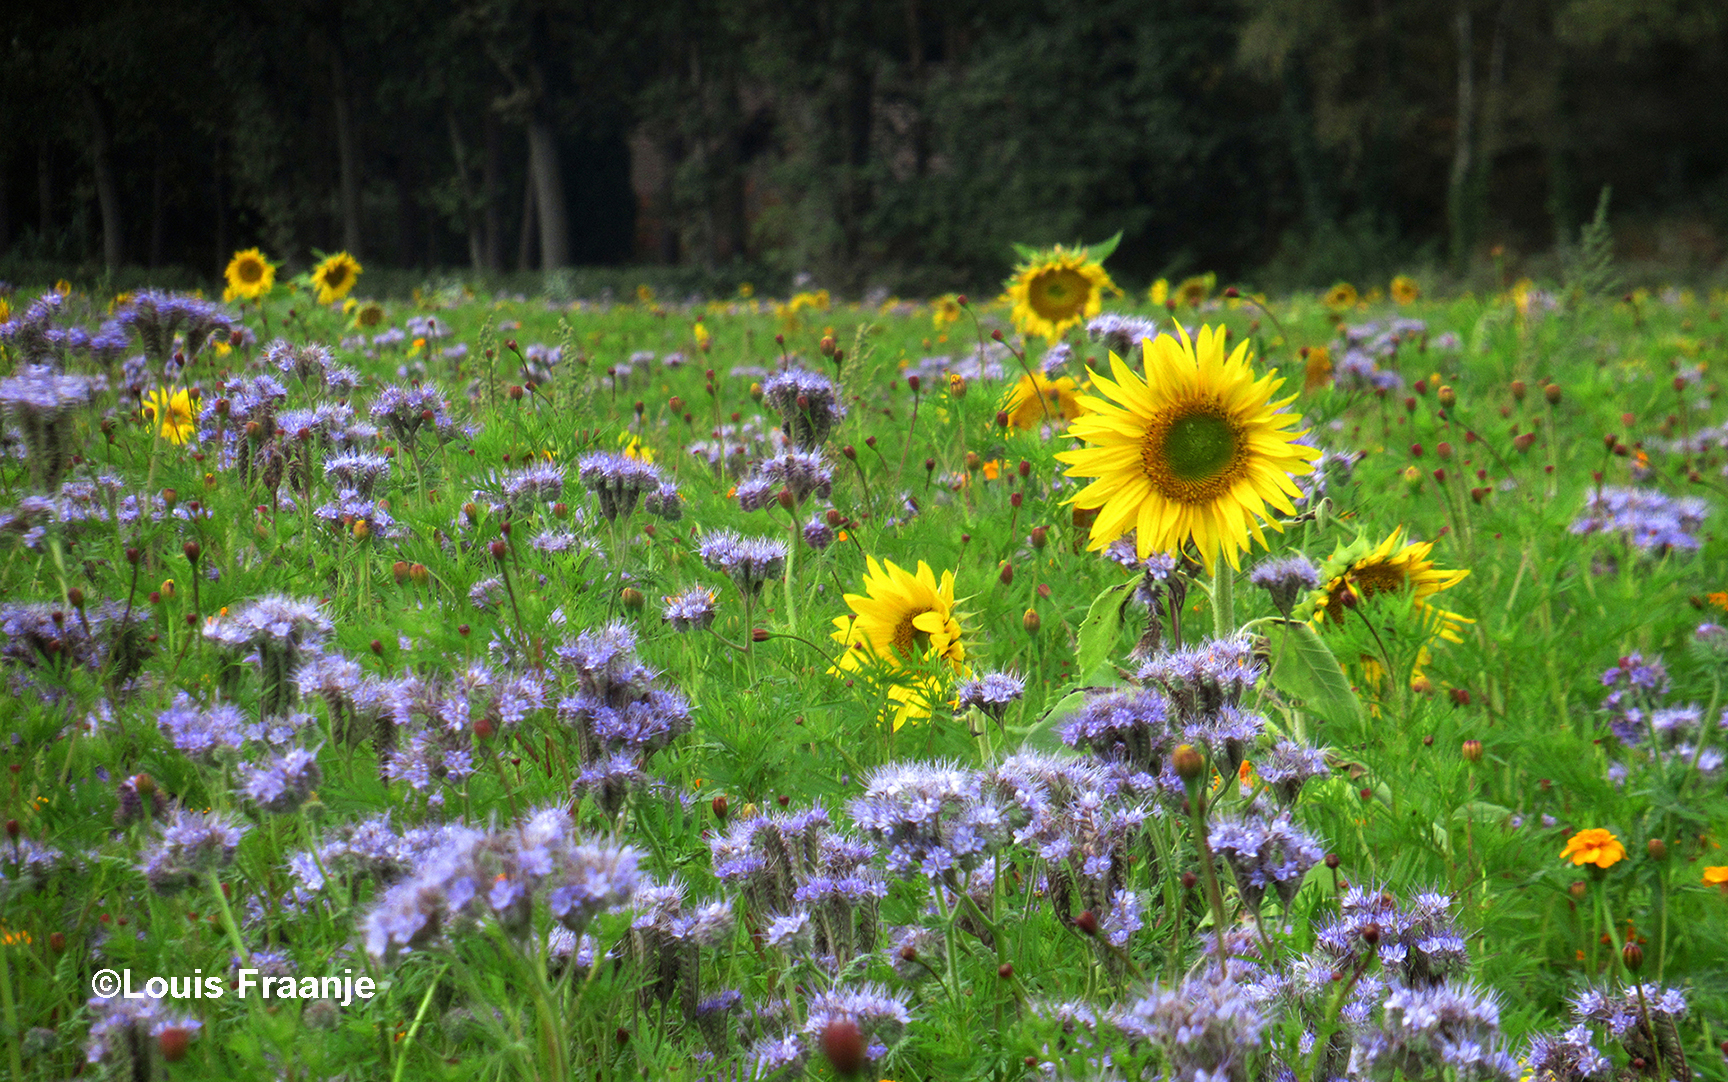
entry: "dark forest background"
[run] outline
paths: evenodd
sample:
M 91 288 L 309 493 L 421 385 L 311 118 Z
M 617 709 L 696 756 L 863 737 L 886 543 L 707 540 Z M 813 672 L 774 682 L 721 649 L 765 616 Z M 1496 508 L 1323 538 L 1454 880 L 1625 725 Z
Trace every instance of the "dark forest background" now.
M 1565 247 L 1610 184 L 1620 255 L 1695 277 L 1718 269 L 1728 221 L 1728 10 L 1721 0 L 989 0 L 445 0 L 237 4 L 220 0 L 74 0 L 26 4 L 6 21 L 0 87 L 0 272 L 19 279 L 49 268 L 152 268 L 151 276 L 212 280 L 234 250 L 255 245 L 299 268 L 318 250 L 348 249 L 369 267 L 502 273 L 573 266 L 656 265 L 761 281 L 806 270 L 839 289 L 874 283 L 927 292 L 1001 280 L 1012 243 L 1126 237 L 1110 266 L 1126 282 L 1207 269 L 1276 286 L 1323 284 L 1420 264 L 1453 272 Z

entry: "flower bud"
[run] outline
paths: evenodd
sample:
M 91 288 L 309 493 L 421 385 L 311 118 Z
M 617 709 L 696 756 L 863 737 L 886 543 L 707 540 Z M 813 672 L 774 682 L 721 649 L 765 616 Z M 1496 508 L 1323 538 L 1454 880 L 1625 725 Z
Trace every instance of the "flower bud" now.
M 626 610 L 639 611 L 644 608 L 646 599 L 642 592 L 636 588 L 627 586 L 620 591 L 620 599 Z
M 186 1055 L 191 1039 L 191 1031 L 183 1027 L 176 1026 L 163 1029 L 157 1037 L 159 1051 L 163 1060 L 169 1063 L 180 1062 Z
M 1336 852 L 1326 854 L 1323 863 L 1330 870 L 1336 871 L 1341 866 L 1341 859 Z
M 711 809 L 716 818 L 723 821 L 727 818 L 729 807 L 729 801 L 726 795 L 720 794 L 714 797 L 711 802 Z
M 1363 927 L 1360 934 L 1364 942 L 1371 946 L 1376 945 L 1382 937 L 1382 929 L 1377 923 L 1371 922 Z
M 1533 432 L 1521 434 L 1515 437 L 1513 441 L 1514 449 L 1521 454 L 1527 454 L 1536 441 L 1536 434 Z
M 865 1063 L 866 1048 L 863 1036 L 856 1022 L 845 1018 L 833 1021 L 824 1028 L 820 1038 L 820 1044 L 824 1055 L 829 1061 L 836 1073 L 845 1078 L 851 1078 L 858 1075 Z
M 1561 402 L 1562 396 L 1562 391 L 1559 383 L 1548 383 L 1543 389 L 1544 396 L 1547 402 L 1551 405 L 1557 405 Z
M 197 541 L 187 541 L 183 546 L 183 552 L 187 561 L 196 567 L 201 554 L 201 548 Z
M 1573 899 L 1582 900 L 1586 895 L 1588 888 L 1587 883 L 1581 880 L 1576 880 L 1568 887 L 1568 892 Z
M 429 570 L 424 564 L 416 562 L 409 565 L 408 573 L 409 579 L 417 586 L 425 586 L 429 581 Z
M 371 535 L 371 528 L 367 520 L 362 518 L 355 521 L 352 528 L 352 536 L 358 541 L 366 541 Z
M 948 379 L 948 386 L 950 397 L 957 399 L 963 399 L 967 392 L 967 382 L 964 377 L 956 373 L 950 373 Z
M 1475 739 L 1468 739 L 1463 742 L 1461 749 L 1461 755 L 1466 762 L 1474 764 L 1480 762 L 1483 756 L 1483 747 L 1480 741 Z
M 1028 635 L 1036 636 L 1041 628 L 1041 619 L 1034 609 L 1028 608 L 1025 612 L 1022 622 L 1023 628 Z
M 1444 408 L 1451 408 L 1455 406 L 1457 399 L 1455 391 L 1450 385 L 1442 385 L 1437 392 L 1437 399 L 1440 405 Z
M 1181 744 L 1172 753 L 1171 762 L 1179 777 L 1186 782 L 1198 781 L 1205 769 L 1205 759 L 1192 744 Z
M 51 951 L 57 954 L 63 952 L 66 948 L 66 938 L 63 932 L 56 931 L 51 933 L 48 938 L 48 944 Z
M 494 558 L 501 561 L 506 557 L 508 550 L 508 545 L 503 539 L 496 539 L 489 543 L 489 551 Z
M 1035 527 L 1031 530 L 1030 539 L 1032 546 L 1037 550 L 1041 550 L 1046 547 L 1048 540 L 1048 529 L 1044 526 L 1040 525 Z
M 751 630 L 751 640 L 755 643 L 762 643 L 768 641 L 771 636 L 769 630 L 758 627 Z
M 16 841 L 21 833 L 21 825 L 16 818 L 10 818 L 5 823 L 5 832 L 9 840 Z
M 1621 953 L 1622 962 L 1628 971 L 1635 972 L 1641 969 L 1644 961 L 1644 952 L 1637 942 L 1630 940 L 1624 944 Z
M 1652 860 L 1661 861 L 1666 860 L 1668 854 L 1665 840 L 1658 838 L 1650 838 L 1647 843 L 1647 853 Z
M 1191 890 L 1198 884 L 1198 876 L 1194 873 L 1190 871 L 1184 871 L 1180 878 L 1180 884 L 1184 890 Z
M 85 602 L 85 596 L 82 590 L 78 587 L 74 586 L 69 588 L 67 592 L 67 598 L 70 604 L 76 609 L 82 610 Z
M 1014 968 L 1011 963 L 1005 962 L 999 965 L 997 972 L 1000 979 L 1006 980 L 1012 978 L 1014 974 Z
M 1089 936 L 1096 937 L 1099 930 L 1099 923 L 1098 918 L 1094 911 L 1089 909 L 1083 911 L 1075 917 L 1075 925 L 1080 931 Z
M 1010 422 L 1010 416 L 1006 410 L 998 410 L 995 416 L 995 422 L 998 428 L 1007 428 Z
M 1014 576 L 1013 564 L 1005 561 L 1001 565 L 999 573 L 999 580 L 1003 586 L 1011 586 Z
M 921 389 L 921 378 L 918 374 L 913 374 L 908 376 L 906 381 L 909 388 L 914 394 L 918 394 Z
M 178 505 L 178 495 L 176 490 L 172 488 L 163 488 L 160 495 L 165 507 L 169 510 L 173 510 Z

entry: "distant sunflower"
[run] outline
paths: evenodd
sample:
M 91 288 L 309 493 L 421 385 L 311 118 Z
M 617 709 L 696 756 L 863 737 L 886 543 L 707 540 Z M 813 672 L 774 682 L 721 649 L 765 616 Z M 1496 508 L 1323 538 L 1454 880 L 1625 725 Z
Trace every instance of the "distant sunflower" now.
M 1009 415 L 1010 423 L 1016 429 L 1035 429 L 1047 422 L 1076 420 L 1086 412 L 1077 395 L 1078 387 L 1072 378 L 1066 377 L 1050 380 L 1041 373 L 1035 372 L 1024 376 L 1005 394 L 1000 408 Z
M 237 299 L 253 300 L 269 293 L 274 286 L 275 268 L 258 248 L 235 252 L 225 271 L 226 287 L 223 300 L 230 301 Z
M 1322 570 L 1323 585 L 1309 600 L 1312 621 L 1324 630 L 1328 624 L 1341 625 L 1346 617 L 1345 596 L 1350 591 L 1361 601 L 1367 601 L 1380 594 L 1409 593 L 1435 638 L 1458 643 L 1463 624 L 1475 621 L 1429 603 L 1435 595 L 1455 586 L 1470 574 L 1470 570 L 1439 569 L 1429 558 L 1433 542 L 1404 543 L 1404 530 L 1400 526 L 1375 547 L 1363 540 L 1338 548 Z
M 1332 385 L 1334 369 L 1328 346 L 1316 346 L 1308 350 L 1304 365 L 1304 392 L 1311 392 Z
M 171 392 L 166 388 L 158 388 L 143 398 L 142 415 L 148 420 L 155 421 L 160 418 L 159 435 L 177 445 L 185 444 L 196 432 L 196 411 L 189 392 L 186 388 Z
M 1389 287 L 1389 293 L 1394 302 L 1401 305 L 1405 305 L 1413 303 L 1421 297 L 1421 289 L 1415 280 L 1407 276 L 1400 275 L 1393 278 Z
M 1164 334 L 1144 344 L 1146 380 L 1111 354 L 1113 380 L 1093 374 L 1093 381 L 1106 397 L 1080 396 L 1079 403 L 1088 411 L 1066 433 L 1091 445 L 1057 454 L 1057 459 L 1070 465 L 1067 476 L 1095 479 L 1070 501 L 1078 510 L 1099 512 L 1091 527 L 1089 548 L 1096 551 L 1134 530 L 1138 556 L 1178 551 L 1191 541 L 1210 572 L 1221 551 L 1232 567 L 1239 567 L 1239 553 L 1248 551 L 1251 537 L 1265 546 L 1262 523 L 1281 530 L 1268 508 L 1294 515 L 1292 499 L 1300 494 L 1291 477 L 1311 473 L 1320 451 L 1299 443 L 1298 416 L 1283 409 L 1292 399 L 1272 400 L 1283 381 L 1274 373 L 1255 379 L 1245 341 L 1226 358 L 1224 328 L 1202 327 L 1195 342 L 1179 326 L 1180 340 Z
M 961 317 L 964 311 L 957 294 L 948 294 L 932 302 L 931 311 L 933 325 L 939 330 L 958 321 Z
M 1340 282 L 1331 287 L 1323 297 L 1323 303 L 1330 309 L 1339 310 L 1352 308 L 1357 304 L 1359 299 L 1357 291 L 1353 285 L 1347 282 Z
M 368 301 L 359 306 L 354 316 L 354 323 L 356 327 L 369 328 L 377 326 L 384 320 L 385 312 L 381 304 L 374 301 Z
M 869 665 L 896 670 L 926 662 L 944 665 L 959 673 L 965 670 L 964 634 L 955 614 L 954 572 L 945 570 L 939 583 L 928 564 L 920 560 L 915 575 L 892 563 L 869 557 L 864 582 L 865 594 L 845 594 L 845 600 L 853 614 L 834 618 L 832 639 L 846 648 L 836 664 L 840 670 L 857 671 Z
M 324 305 L 340 300 L 351 290 L 358 276 L 363 269 L 357 260 L 344 251 L 325 258 L 312 272 L 312 283 L 317 290 L 317 303 Z
M 1047 251 L 1039 253 L 1020 265 L 1006 286 L 1007 297 L 1013 304 L 1011 316 L 1017 332 L 1026 337 L 1037 335 L 1053 342 L 1072 328 L 1098 315 L 1102 309 L 1102 296 L 1105 291 L 1120 293 L 1100 262 L 1085 249 L 1069 249 L 1059 245 Z
M 1216 284 L 1216 274 L 1210 272 L 1204 275 L 1188 277 L 1175 288 L 1173 296 L 1179 305 L 1193 308 L 1197 308 L 1207 300 Z

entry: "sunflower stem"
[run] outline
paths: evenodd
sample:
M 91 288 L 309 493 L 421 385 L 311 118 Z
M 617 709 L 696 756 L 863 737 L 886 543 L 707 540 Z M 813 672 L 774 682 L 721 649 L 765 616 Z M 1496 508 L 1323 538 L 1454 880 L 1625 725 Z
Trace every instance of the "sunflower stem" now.
M 1214 622 L 1214 637 L 1221 640 L 1227 638 L 1235 632 L 1236 628 L 1234 617 L 1232 569 L 1220 558 L 1213 567 L 1212 597 Z

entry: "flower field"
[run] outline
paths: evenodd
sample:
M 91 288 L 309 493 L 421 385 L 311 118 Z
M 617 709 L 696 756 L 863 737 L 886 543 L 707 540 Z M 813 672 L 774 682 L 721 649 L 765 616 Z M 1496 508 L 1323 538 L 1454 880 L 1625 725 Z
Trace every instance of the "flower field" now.
M 1427 298 L 1411 278 L 1267 299 L 1199 278 L 1126 296 L 1103 270 L 1109 245 L 1023 253 L 1000 298 L 634 297 L 574 301 L 430 289 L 408 301 L 367 300 L 365 268 L 343 253 L 290 280 L 257 249 L 235 255 L 223 304 L 184 294 L 15 290 L 0 320 L 0 760 L 0 1078 L 682 1079 L 1669 1080 L 1728 1077 L 1728 540 L 1728 411 L 1720 384 L 1728 296 L 1639 291 L 1619 298 L 1513 282 L 1494 294 Z

